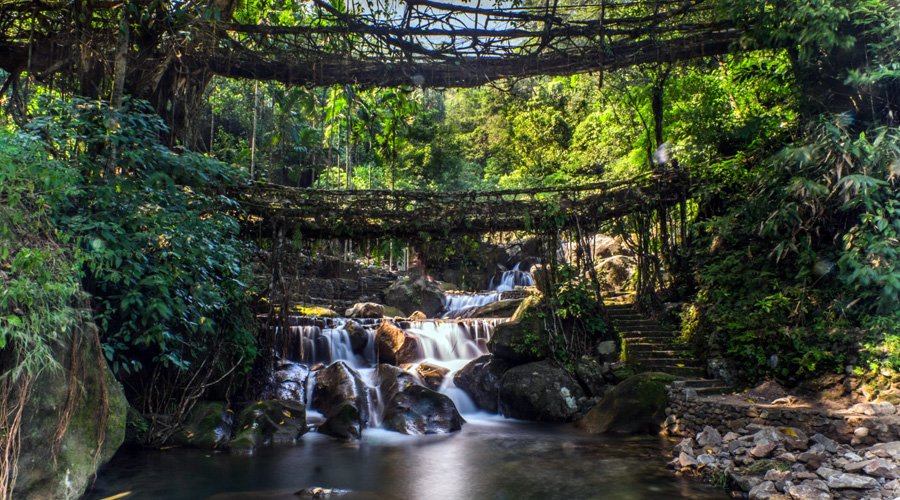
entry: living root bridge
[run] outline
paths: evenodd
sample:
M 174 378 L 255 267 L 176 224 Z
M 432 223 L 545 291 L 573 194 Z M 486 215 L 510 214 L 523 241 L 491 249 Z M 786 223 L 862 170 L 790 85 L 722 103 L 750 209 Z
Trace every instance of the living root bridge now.
M 301 189 L 265 184 L 258 184 L 234 194 L 248 214 L 244 227 L 250 231 L 261 231 L 265 234 L 274 227 L 281 227 L 288 233 L 299 233 L 307 238 L 320 239 L 339 238 L 358 239 L 388 236 L 414 238 L 427 234 L 436 237 L 511 231 L 541 233 L 577 227 L 583 230 L 597 230 L 602 223 L 634 212 L 671 206 L 687 198 L 690 190 L 689 179 L 684 171 L 666 171 L 613 183 L 597 183 L 572 187 L 438 193 L 434 192 L 371 190 L 346 191 Z

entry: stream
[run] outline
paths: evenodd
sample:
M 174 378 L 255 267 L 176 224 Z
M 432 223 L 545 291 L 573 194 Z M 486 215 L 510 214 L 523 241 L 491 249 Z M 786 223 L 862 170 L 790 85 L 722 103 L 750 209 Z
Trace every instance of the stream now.
M 162 451 L 122 450 L 101 471 L 88 499 L 99 499 L 129 491 L 134 499 L 263 499 L 296 498 L 294 491 L 313 486 L 351 490 L 352 494 L 338 498 L 458 500 L 475 499 L 665 499 L 669 498 L 718 499 L 727 497 L 724 491 L 695 481 L 677 478 L 664 467 L 666 442 L 650 437 L 629 438 L 587 435 L 568 426 L 514 421 L 495 416 L 465 415 L 468 421 L 458 433 L 430 436 L 408 436 L 384 430 L 366 429 L 360 442 L 342 442 L 314 432 L 305 434 L 296 446 L 264 447 L 251 457 L 184 449 Z
M 380 319 L 360 320 L 294 317 L 287 332 L 276 331 L 282 381 L 291 382 L 278 390 L 278 397 L 305 403 L 310 423 L 321 423 L 325 418 L 312 403 L 318 367 L 340 361 L 364 384 L 358 396 L 369 417 L 360 440 L 341 441 L 313 431 L 305 434 L 293 445 L 261 447 L 250 456 L 183 448 L 159 451 L 123 449 L 99 472 L 95 485 L 85 498 L 98 500 L 128 492 L 127 498 L 166 499 L 198 499 L 298 498 L 294 493 L 305 488 L 320 487 L 347 490 L 340 498 L 387 499 L 583 499 L 725 498 L 723 491 L 700 483 L 674 477 L 666 468 L 665 452 L 671 444 L 654 437 L 596 436 L 577 431 L 571 425 L 524 422 L 480 411 L 464 391 L 455 387 L 452 375 L 473 359 L 484 354 L 494 327 L 505 319 L 455 319 L 476 308 L 500 299 L 500 293 L 533 283 L 531 276 L 515 267 L 486 293 L 447 295 L 443 318 L 395 323 L 417 339 L 417 360 L 406 367 L 414 375 L 421 363 L 448 371 L 435 389 L 449 398 L 466 421 L 461 431 L 444 434 L 410 436 L 380 428 L 385 399 L 375 381 L 376 354 L 373 346 Z

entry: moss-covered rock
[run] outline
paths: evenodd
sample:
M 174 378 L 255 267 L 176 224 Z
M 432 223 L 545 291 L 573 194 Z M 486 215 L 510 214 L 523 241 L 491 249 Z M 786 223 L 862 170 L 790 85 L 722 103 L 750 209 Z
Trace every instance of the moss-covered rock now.
M 465 316 L 469 318 L 509 318 L 513 316 L 523 301 L 523 299 L 510 299 L 506 300 L 501 300 L 490 303 L 475 309 Z
M 292 443 L 307 431 L 307 427 L 305 406 L 299 402 L 279 400 L 267 400 L 257 402 L 249 405 L 242 410 L 238 417 L 238 423 L 234 437 L 229 446 L 233 453 L 252 453 L 261 445 Z
M 548 336 L 541 316 L 542 304 L 542 295 L 536 294 L 523 300 L 510 320 L 496 326 L 487 348 L 498 358 L 504 359 L 515 364 L 519 364 L 542 360 L 550 357 L 551 351 L 547 341 Z
M 68 333 L 56 347 L 56 359 L 60 361 L 62 369 L 45 371 L 35 379 L 31 397 L 26 406 L 22 424 L 21 447 L 14 498 L 39 498 L 72 499 L 81 497 L 95 474 L 98 467 L 108 461 L 124 441 L 128 405 L 121 387 L 112 374 L 99 348 L 97 327 L 92 323 L 82 323 L 78 330 Z M 58 436 L 58 447 L 53 443 Z
M 340 315 L 331 309 L 325 307 L 301 303 L 293 306 L 291 308 L 294 313 L 304 316 L 327 317 L 337 317 Z
M 436 317 L 443 307 L 444 299 L 444 293 L 438 284 L 423 277 L 414 279 L 407 277 L 393 283 L 385 292 L 385 305 L 396 307 L 404 312 L 401 316 L 405 317 L 417 310 L 423 312 L 429 317 Z
M 176 442 L 185 446 L 214 450 L 224 448 L 228 443 L 231 437 L 231 431 L 233 423 L 233 414 L 227 407 L 226 403 L 217 401 L 199 401 L 194 407 L 189 415 L 184 427 L 175 437 Z
M 627 434 L 644 433 L 657 434 L 666 417 L 665 410 L 668 402 L 666 386 L 676 378 L 671 375 L 663 373 L 649 372 L 634 375 L 616 386 L 580 420 L 576 422 L 576 426 L 590 433 L 614 433 Z

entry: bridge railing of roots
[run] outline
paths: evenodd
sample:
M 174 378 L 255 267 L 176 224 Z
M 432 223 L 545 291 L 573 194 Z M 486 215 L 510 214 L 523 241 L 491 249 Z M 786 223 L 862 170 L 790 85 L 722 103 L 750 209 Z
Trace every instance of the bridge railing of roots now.
M 690 190 L 689 178 L 683 170 L 666 170 L 643 175 L 628 180 L 562 187 L 484 191 L 437 192 L 378 190 L 362 190 L 344 191 L 294 188 L 269 184 L 258 184 L 240 191 L 235 195 L 247 213 L 245 228 L 268 235 L 273 228 L 280 228 L 291 234 L 300 233 L 304 238 L 321 239 L 337 238 L 358 239 L 376 237 L 416 238 L 424 235 L 447 237 L 456 235 L 516 231 L 543 233 L 569 228 L 587 231 L 599 228 L 602 223 L 634 212 L 670 207 L 686 199 Z

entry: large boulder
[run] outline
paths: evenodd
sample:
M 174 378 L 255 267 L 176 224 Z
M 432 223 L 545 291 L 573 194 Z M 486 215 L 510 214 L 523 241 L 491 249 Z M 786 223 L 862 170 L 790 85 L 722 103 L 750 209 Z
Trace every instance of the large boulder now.
M 596 359 L 588 356 L 584 356 L 574 362 L 573 367 L 574 376 L 590 396 L 596 397 L 603 396 L 608 385 L 607 377 L 609 377 L 611 371 L 608 363 L 601 363 Z
M 497 357 L 507 360 L 514 364 L 519 364 L 542 360 L 548 358 L 551 352 L 547 342 L 547 334 L 543 320 L 540 316 L 541 301 L 542 297 L 538 295 L 533 295 L 523 300 L 510 320 L 499 324 L 495 327 L 488 346 L 489 351 Z
M 478 357 L 471 361 L 454 375 L 454 384 L 471 398 L 479 408 L 492 413 L 498 413 L 499 388 L 501 377 L 513 366 L 507 361 L 489 354 Z
M 344 329 L 347 333 L 350 340 L 352 351 L 356 354 L 362 354 L 369 342 L 369 332 L 359 323 L 348 319 L 344 326 Z
M 464 421 L 449 397 L 420 385 L 413 385 L 397 393 L 386 402 L 382 426 L 387 429 L 411 435 L 432 434 L 439 434 L 459 431 Z
M 301 403 L 293 401 L 273 400 L 267 400 L 257 402 L 249 405 L 242 410 L 238 417 L 238 423 L 235 436 L 229 445 L 231 452 L 247 454 L 254 452 L 261 445 L 292 443 L 307 431 L 307 427 L 305 406 Z
M 368 387 L 357 372 L 342 361 L 337 361 L 328 367 L 317 371 L 310 407 L 319 411 L 328 419 L 339 411 L 347 412 L 340 407 L 346 404 L 350 404 L 356 408 L 358 415 L 358 423 L 361 429 L 365 427 L 369 419 L 369 402 L 374 396 Z
M 580 420 L 576 422 L 576 426 L 590 433 L 618 433 L 623 434 L 646 433 L 656 434 L 665 420 L 665 409 L 668 403 L 666 386 L 675 379 L 671 374 L 648 372 L 631 376 L 616 386 Z
M 11 498 L 40 498 L 71 499 L 80 498 L 92 480 L 98 468 L 109 460 L 124 441 L 128 405 L 121 387 L 110 371 L 99 347 L 97 327 L 91 322 L 84 322 L 65 334 L 54 348 L 54 357 L 64 369 L 43 371 L 34 379 L 31 394 L 22 415 L 17 481 Z
M 231 436 L 233 417 L 225 402 L 215 401 L 200 401 L 194 405 L 182 430 L 175 437 L 175 441 L 181 445 L 213 450 L 226 448 Z
M 384 307 L 380 304 L 369 302 L 357 303 L 345 311 L 345 316 L 351 318 L 380 318 L 384 316 Z
M 277 366 L 275 374 L 275 398 L 283 400 L 294 401 L 302 403 L 306 402 L 306 390 L 308 378 L 310 374 L 310 370 L 308 366 L 298 363 L 286 361 L 281 361 Z
M 444 294 L 439 285 L 434 282 L 421 277 L 414 279 L 407 277 L 393 283 L 385 292 L 385 304 L 400 309 L 407 316 L 418 310 L 423 312 L 428 317 L 436 317 L 443 307 L 444 299 Z
M 419 348 L 417 336 L 403 330 L 390 321 L 386 320 L 379 325 L 375 335 L 375 351 L 376 359 L 380 362 L 395 365 L 399 365 L 413 362 L 419 358 Z
M 604 283 L 605 287 L 613 291 L 624 291 L 633 288 L 633 281 L 636 271 L 636 260 L 634 257 L 622 255 L 612 255 L 597 262 L 596 267 L 600 274 L 605 277 Z
M 353 404 L 346 402 L 335 408 L 321 425 L 317 429 L 318 432 L 334 437 L 345 440 L 356 439 L 360 439 L 362 430 L 365 428 L 359 408 Z
M 415 376 L 397 367 L 381 364 L 376 371 L 376 381 L 386 402 L 384 408 L 382 427 L 386 429 L 412 435 L 449 433 L 460 430 L 464 421 L 450 398 L 443 394 L 434 391 L 419 384 Z
M 518 419 L 551 422 L 563 422 L 571 420 L 578 410 L 577 400 L 585 395 L 578 383 L 562 368 L 548 360 L 517 366 L 510 369 L 501 377 L 499 391 L 499 410 L 504 416 Z

